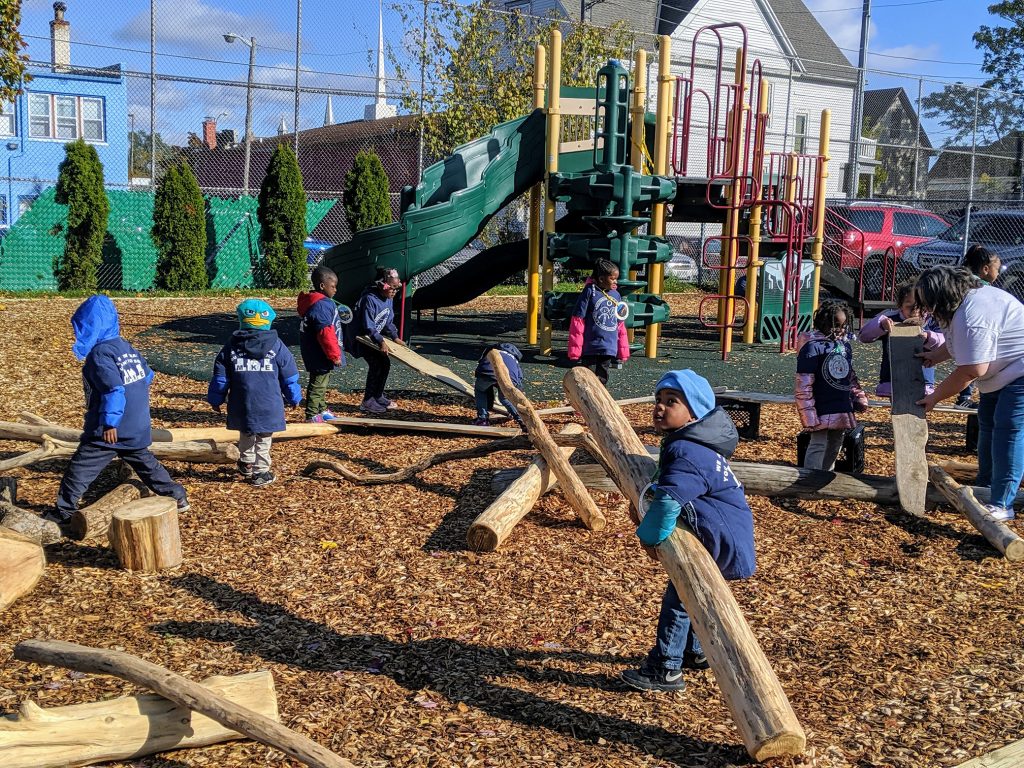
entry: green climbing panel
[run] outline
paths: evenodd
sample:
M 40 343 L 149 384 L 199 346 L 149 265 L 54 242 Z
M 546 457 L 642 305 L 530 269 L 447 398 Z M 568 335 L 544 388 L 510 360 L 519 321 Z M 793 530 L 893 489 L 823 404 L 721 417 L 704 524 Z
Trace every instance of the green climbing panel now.
M 757 293 L 757 341 L 764 343 L 777 343 L 781 341 L 782 327 L 784 272 L 785 266 L 783 260 L 779 259 L 766 259 L 759 275 Z M 813 284 L 814 264 L 809 261 L 802 261 L 801 267 L 798 328 L 801 333 L 810 330 L 813 311 Z

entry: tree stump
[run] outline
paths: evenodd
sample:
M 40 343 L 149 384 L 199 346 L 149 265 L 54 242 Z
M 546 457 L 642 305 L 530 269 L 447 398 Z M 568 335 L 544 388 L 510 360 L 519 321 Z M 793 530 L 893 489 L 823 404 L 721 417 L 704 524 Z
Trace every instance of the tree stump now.
M 19 598 L 32 590 L 38 582 L 45 568 L 46 561 L 42 547 L 31 538 L 12 530 L 0 526 L 0 610 L 4 610 Z
M 176 567 L 181 564 L 182 558 L 176 500 L 170 497 L 154 496 L 133 501 L 120 507 L 113 511 L 108 534 L 110 544 L 117 554 L 122 567 L 131 571 L 155 572 Z

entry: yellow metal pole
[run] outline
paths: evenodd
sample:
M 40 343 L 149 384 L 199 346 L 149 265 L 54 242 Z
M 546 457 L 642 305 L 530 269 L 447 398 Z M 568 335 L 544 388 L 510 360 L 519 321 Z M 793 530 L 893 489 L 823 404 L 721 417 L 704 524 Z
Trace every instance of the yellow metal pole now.
M 743 341 L 747 344 L 752 344 L 754 339 L 757 310 L 756 295 L 759 270 L 763 264 L 760 260 L 761 220 L 763 215 L 762 206 L 756 204 L 752 209 L 750 218 L 749 235 L 751 242 L 747 271 L 747 284 L 746 289 L 747 313 Z M 761 117 L 766 116 L 768 111 L 769 82 L 765 78 L 761 83 L 757 115 Z M 763 167 L 756 167 L 751 170 L 755 176 L 755 181 L 759 183 L 764 180 L 758 177 L 763 173 Z M 755 157 L 763 163 L 763 155 L 755 151 Z
M 671 37 L 662 34 L 658 39 L 659 67 L 655 130 L 654 165 L 654 175 L 665 176 L 668 170 L 669 136 L 673 107 L 672 102 L 673 98 L 671 68 Z M 652 235 L 665 237 L 665 203 L 660 203 L 653 206 L 651 224 L 649 230 Z M 648 269 L 648 292 L 657 295 L 662 294 L 662 264 L 651 264 Z M 657 354 L 659 324 L 653 324 L 647 327 L 645 337 L 645 354 L 647 358 L 655 358 Z
M 561 52 L 562 36 L 560 31 L 556 29 L 551 32 L 549 55 L 550 59 L 548 76 L 546 148 L 546 169 L 545 182 L 549 185 L 551 175 L 558 172 L 560 136 L 560 104 Z M 552 290 L 554 273 L 553 266 L 548 253 L 548 236 L 555 231 L 555 221 L 556 207 L 546 188 L 544 198 L 543 258 L 541 276 L 542 295 Z M 552 328 L 550 323 L 543 315 L 541 307 L 539 341 L 541 355 L 550 355 L 552 347 Z
M 633 103 L 631 109 L 631 162 L 634 170 L 642 175 L 644 168 L 645 119 L 647 52 L 642 48 L 637 50 L 633 75 Z M 627 331 L 629 342 L 634 342 L 635 329 L 631 328 Z M 629 280 L 636 280 L 636 270 L 629 270 Z
M 742 132 L 744 110 L 746 65 L 745 64 L 745 49 L 741 47 L 736 50 L 735 71 L 735 94 L 734 107 L 731 115 L 733 128 L 730 161 L 734 178 L 738 180 L 742 172 L 742 155 L 745 141 Z M 731 323 L 735 312 L 733 294 L 734 274 L 739 244 L 739 234 L 740 206 L 742 202 L 742 183 L 734 183 L 730 192 L 730 210 L 727 269 L 725 270 L 726 322 Z M 723 357 L 730 352 L 732 344 L 732 328 L 722 328 Z
M 531 188 L 529 199 L 529 226 L 527 282 L 528 286 L 527 329 L 527 344 L 536 344 L 538 339 L 538 325 L 540 309 L 540 277 L 542 184 L 538 183 Z M 534 87 L 534 109 L 542 109 L 545 105 L 546 48 L 538 43 L 535 50 Z
M 828 177 L 828 169 L 831 113 L 829 109 L 824 109 L 821 114 L 818 152 L 820 157 L 815 188 L 814 209 L 814 227 L 817 234 L 812 250 L 812 260 L 815 266 L 813 280 L 813 310 L 817 310 L 819 303 L 821 272 L 823 261 L 824 224 L 825 218 L 826 181 Z
M 718 293 L 720 297 L 717 303 L 717 320 L 719 327 L 720 341 L 724 343 L 725 334 L 724 324 L 726 320 L 727 312 L 726 299 L 724 298 L 728 292 L 728 269 L 723 268 L 719 272 Z M 726 215 L 722 231 L 724 238 L 720 243 L 719 257 L 721 261 L 720 266 L 725 267 L 729 264 L 730 252 L 730 244 L 729 235 L 732 230 L 732 223 L 735 212 L 731 207 L 726 210 Z M 732 157 L 733 136 L 733 112 L 731 109 L 727 112 L 724 153 L 727 159 Z M 735 185 L 729 185 L 726 192 L 727 197 L 732 201 L 732 190 Z

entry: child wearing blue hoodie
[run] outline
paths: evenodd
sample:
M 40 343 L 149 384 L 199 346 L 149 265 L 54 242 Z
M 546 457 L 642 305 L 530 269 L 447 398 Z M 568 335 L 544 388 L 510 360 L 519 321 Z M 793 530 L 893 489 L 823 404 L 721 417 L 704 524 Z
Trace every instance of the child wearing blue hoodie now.
M 381 414 L 398 407 L 397 403 L 386 397 L 384 393 L 390 370 L 390 362 L 386 339 L 398 340 L 398 331 L 394 323 L 393 299 L 401 285 L 397 270 L 386 267 L 378 268 L 375 281 L 364 289 L 353 310 L 353 321 L 345 328 L 349 335 L 345 347 L 353 356 L 365 358 L 368 368 L 363 400 L 360 406 L 362 413 Z M 357 336 L 366 336 L 379 347 L 379 351 L 357 341 Z
M 727 462 L 739 441 L 733 420 L 715 402 L 714 393 L 708 381 L 690 369 L 666 372 L 656 386 L 652 423 L 663 436 L 657 471 L 650 486 L 642 494 L 643 517 L 636 532 L 649 555 L 657 559 L 653 549 L 669 537 L 679 520 L 687 526 L 708 550 L 727 581 L 750 578 L 756 567 L 752 513 L 742 488 Z M 654 646 L 640 669 L 623 671 L 622 680 L 636 689 L 656 691 L 676 691 L 684 689 L 683 668 L 701 670 L 709 667 L 686 610 L 670 581 L 663 597 Z
M 217 413 L 227 400 L 227 427 L 240 432 L 238 469 L 243 477 L 257 487 L 265 486 L 275 480 L 271 467 L 270 453 L 273 433 L 283 431 L 286 427 L 282 395 L 291 407 L 298 405 L 302 397 L 296 363 L 291 353 L 271 327 L 277 313 L 265 302 L 257 299 L 247 299 L 237 306 L 239 328 L 217 356 L 206 399 Z
M 523 390 L 523 374 L 520 364 L 522 353 L 513 343 L 501 343 L 496 345 L 490 345 L 485 348 L 478 362 L 475 372 L 474 394 L 477 416 L 473 423 L 477 426 L 490 426 L 489 411 L 494 405 L 495 394 L 513 419 L 525 432 L 525 427 L 516 409 L 507 399 L 498 386 L 493 366 L 488 358 L 489 351 L 497 350 L 501 356 L 514 386 L 519 389 Z
M 322 422 L 335 420 L 335 415 L 328 408 L 326 398 L 330 375 L 334 368 L 345 365 L 343 349 L 342 322 L 337 306 L 333 300 L 338 286 L 338 278 L 334 271 L 320 264 L 312 271 L 311 280 L 314 290 L 310 292 L 301 292 L 297 298 L 297 309 L 300 319 L 300 349 L 303 362 L 309 377 L 306 393 L 305 417 L 307 422 Z
M 617 290 L 619 270 L 611 260 L 599 259 L 578 300 L 570 320 L 567 353 L 570 360 L 577 361 L 594 371 L 602 383 L 607 387 L 610 368 L 615 361 L 625 362 L 630 356 L 628 337 L 624 322 L 628 309 Z
M 74 312 L 71 321 L 76 340 L 72 349 L 77 358 L 84 361 L 82 372 L 86 409 L 82 437 L 61 481 L 55 510 L 43 516 L 64 528 L 78 508 L 80 498 L 105 467 L 116 457 L 124 461 L 154 493 L 175 498 L 180 511 L 189 509 L 184 486 L 174 481 L 148 448 L 152 441 L 149 399 L 149 388 L 154 375 L 143 356 L 120 335 L 118 314 L 112 300 L 106 295 L 93 295 Z

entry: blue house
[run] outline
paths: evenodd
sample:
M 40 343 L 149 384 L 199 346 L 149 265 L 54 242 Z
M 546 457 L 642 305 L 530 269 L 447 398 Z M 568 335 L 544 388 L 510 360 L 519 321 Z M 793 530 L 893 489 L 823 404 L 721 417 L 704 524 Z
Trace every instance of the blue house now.
M 65 4 L 57 1 L 54 5 L 55 16 L 51 23 L 51 66 L 47 69 L 30 65 L 31 79 L 13 104 L 0 104 L 0 226 L 5 230 L 29 207 L 43 190 L 56 184 L 59 165 L 65 156 L 64 145 L 79 138 L 94 146 L 104 167 L 106 185 L 127 187 L 129 179 L 128 156 L 129 137 L 126 81 L 119 64 L 99 69 L 72 67 L 70 60 L 70 25 L 64 18 Z

